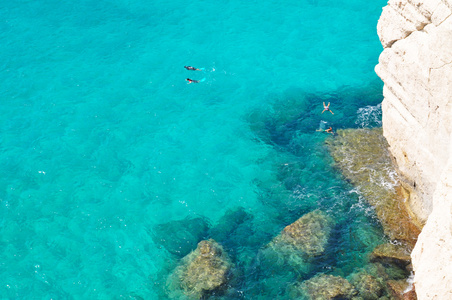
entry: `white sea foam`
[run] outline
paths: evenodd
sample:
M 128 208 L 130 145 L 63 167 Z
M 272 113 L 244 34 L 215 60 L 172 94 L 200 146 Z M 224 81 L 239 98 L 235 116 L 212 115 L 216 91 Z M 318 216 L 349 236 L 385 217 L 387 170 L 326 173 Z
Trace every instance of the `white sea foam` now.
M 355 122 L 360 128 L 375 127 L 381 127 L 382 125 L 382 115 L 381 104 L 379 104 L 375 106 L 366 106 L 358 109 L 357 112 L 357 119 Z

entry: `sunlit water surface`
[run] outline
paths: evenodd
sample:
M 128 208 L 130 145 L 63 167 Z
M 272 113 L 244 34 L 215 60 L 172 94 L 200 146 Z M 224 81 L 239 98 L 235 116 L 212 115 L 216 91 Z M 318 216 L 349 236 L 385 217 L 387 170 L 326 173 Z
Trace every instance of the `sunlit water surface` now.
M 381 126 L 382 85 L 373 71 L 381 48 L 376 32 L 376 24 L 385 1 L 340 0 L 274 1 L 151 1 L 135 0 L 29 1 L 11 0 L 1 4 L 0 39 L 0 100 L 0 164 L 2 172 L 0 179 L 0 294 L 2 299 L 117 299 L 122 298 L 163 299 L 169 295 L 166 279 L 183 256 L 193 249 L 201 239 L 217 237 L 241 274 L 232 287 L 236 292 L 231 297 L 272 298 L 282 294 L 298 277 L 290 272 L 276 280 L 256 263 L 258 252 L 286 226 L 310 211 L 321 209 L 335 221 L 325 253 L 305 279 L 319 272 L 346 276 L 366 263 L 368 253 L 385 238 L 372 209 L 332 165 L 333 161 L 324 144 L 328 134 L 316 131 L 331 126 L 335 129 Z M 323 111 L 322 102 L 330 102 L 333 114 Z M 186 248 L 177 250 L 179 239 L 187 239 Z M 199 67 L 202 71 L 185 71 L 184 65 Z M 204 81 L 187 85 L 186 78 Z M 238 212 L 244 218 L 237 220 L 232 213 Z

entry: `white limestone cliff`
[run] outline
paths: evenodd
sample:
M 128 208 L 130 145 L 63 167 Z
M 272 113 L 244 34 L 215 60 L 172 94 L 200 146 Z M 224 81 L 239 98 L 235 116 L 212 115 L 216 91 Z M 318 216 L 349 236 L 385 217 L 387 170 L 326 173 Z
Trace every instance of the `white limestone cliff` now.
M 383 132 L 390 146 L 390 150 L 404 181 L 403 185 L 407 192 L 407 207 L 420 227 L 424 226 L 412 255 L 415 278 L 415 285 L 418 299 L 452 299 L 452 134 L 452 0 L 390 0 L 384 8 L 377 27 L 380 39 L 384 48 L 375 71 L 384 81 L 383 122 Z

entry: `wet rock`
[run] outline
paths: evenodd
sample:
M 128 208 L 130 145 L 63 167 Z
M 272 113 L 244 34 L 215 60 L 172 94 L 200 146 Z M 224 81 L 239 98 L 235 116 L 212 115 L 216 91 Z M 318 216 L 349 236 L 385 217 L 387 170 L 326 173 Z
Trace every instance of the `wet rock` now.
M 371 255 L 371 261 L 380 261 L 386 263 L 390 263 L 398 265 L 398 266 L 405 267 L 409 265 L 411 260 L 410 253 L 411 253 L 411 249 L 407 247 L 402 245 L 397 245 L 388 243 L 386 244 L 381 244 L 375 248 Z
M 373 206 L 386 234 L 393 240 L 403 241 L 411 245 L 414 245 L 420 232 L 420 230 L 410 217 L 410 213 L 405 206 L 405 197 L 395 167 L 392 162 L 388 150 L 388 145 L 382 134 L 381 128 L 375 129 L 354 129 L 338 130 L 334 139 L 327 139 L 327 145 L 329 150 L 335 161 L 337 166 L 348 180 L 357 187 L 360 194 L 362 194 L 369 204 Z
M 293 251 L 302 253 L 308 256 L 316 256 L 320 255 L 324 252 L 331 230 L 331 222 L 328 216 L 323 212 L 319 210 L 316 210 L 305 215 L 293 223 L 285 227 L 283 231 L 269 243 L 270 247 L 293 252 Z
M 392 298 L 398 300 L 413 300 L 417 299 L 416 294 L 413 289 L 409 287 L 409 283 L 405 280 L 401 280 L 395 281 L 396 280 L 391 280 L 387 282 Z
M 267 277 L 281 276 L 281 278 L 292 277 L 303 277 L 314 271 L 315 263 L 316 259 L 323 254 L 331 232 L 331 219 L 324 213 L 318 209 L 303 216 L 293 223 L 284 228 L 279 235 L 275 237 L 272 241 L 259 251 L 257 262 L 262 276 Z
M 346 279 L 339 276 L 335 276 L 331 275 L 321 274 L 314 277 L 299 284 L 296 288 L 300 293 L 302 295 L 308 299 L 316 300 L 319 299 L 325 300 L 332 299 L 350 299 L 357 295 L 357 292 L 354 288 Z
M 197 218 L 187 218 L 180 220 L 173 221 L 155 226 L 153 234 L 153 239 L 155 243 L 161 245 L 169 252 L 180 257 L 185 256 L 197 247 L 198 242 L 206 237 L 208 230 L 208 224 L 205 219 L 199 217 Z
M 195 250 L 182 259 L 180 266 L 176 268 L 169 278 L 168 283 L 171 298 L 179 298 L 183 295 L 191 299 L 198 299 L 216 293 L 221 293 L 225 288 L 231 276 L 232 265 L 228 256 L 224 251 L 221 245 L 212 239 L 200 241 Z
M 366 271 L 373 276 L 375 276 L 380 282 L 384 282 L 390 280 L 403 280 L 401 279 L 407 280 L 411 273 L 407 271 L 406 268 L 398 266 L 399 265 L 394 264 L 378 262 L 370 263 L 366 266 Z
M 364 299 L 369 300 L 373 300 L 380 299 L 384 292 L 384 287 L 382 283 L 375 277 L 371 275 L 366 272 L 360 272 L 352 275 L 350 281 L 359 293 L 358 296 Z

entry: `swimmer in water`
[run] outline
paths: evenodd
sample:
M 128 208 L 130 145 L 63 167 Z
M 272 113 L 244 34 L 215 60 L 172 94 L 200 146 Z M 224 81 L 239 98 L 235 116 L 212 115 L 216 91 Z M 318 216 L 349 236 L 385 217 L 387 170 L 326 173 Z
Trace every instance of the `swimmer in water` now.
M 330 111 L 334 116 L 334 113 L 329 109 L 330 103 L 329 101 L 328 105 L 325 105 L 325 102 L 323 102 L 324 110 L 323 109 L 322 114 L 326 111 Z
M 332 127 L 330 126 L 329 128 L 324 130 L 323 129 L 315 130 L 318 131 L 323 131 L 329 133 L 334 134 Z
M 188 70 L 200 71 L 200 69 L 190 66 L 184 66 L 184 68 L 186 68 Z
M 199 80 L 194 80 L 187 78 L 186 81 L 188 81 L 188 84 L 193 83 L 199 83 Z

